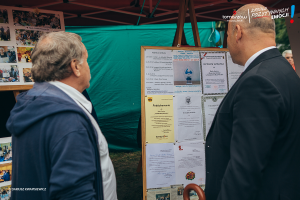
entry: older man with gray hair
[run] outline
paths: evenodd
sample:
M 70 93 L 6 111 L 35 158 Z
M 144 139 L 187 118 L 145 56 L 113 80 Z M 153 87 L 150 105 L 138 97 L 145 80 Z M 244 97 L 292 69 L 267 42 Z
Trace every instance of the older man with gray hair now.
M 292 50 L 285 50 L 282 54 L 282 55 L 290 64 L 293 68 L 295 70 L 294 60 L 293 57 Z
M 7 128 L 12 135 L 12 146 L 14 154 L 12 184 L 12 200 L 35 199 L 43 200 L 54 199 L 75 199 L 116 200 L 116 180 L 113 166 L 109 156 L 107 143 L 97 123 L 91 114 L 92 104 L 81 94 L 90 84 L 90 70 L 87 62 L 88 54 L 86 49 L 81 41 L 81 37 L 73 33 L 61 32 L 52 32 L 41 37 L 32 54 L 32 76 L 35 81 L 33 89 L 18 95 L 16 104 L 12 111 L 7 123 Z
M 300 199 L 300 161 L 299 157 L 300 153 L 300 103 L 300 79 L 287 61 L 281 55 L 276 47 L 275 38 L 275 23 L 266 7 L 259 4 L 247 4 L 239 9 L 229 22 L 228 27 L 228 48 L 234 63 L 244 66 L 244 71 L 224 98 L 217 111 L 206 139 L 206 183 L 205 194 L 207 200 L 296 200 Z

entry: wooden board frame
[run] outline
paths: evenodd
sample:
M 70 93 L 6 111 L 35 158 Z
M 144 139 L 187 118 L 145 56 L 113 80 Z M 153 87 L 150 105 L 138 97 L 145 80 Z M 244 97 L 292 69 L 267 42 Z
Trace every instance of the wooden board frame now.
M 191 47 L 171 47 L 145 46 L 141 46 L 141 124 L 142 152 L 142 163 L 143 183 L 143 200 L 147 200 L 147 196 L 146 177 L 146 147 L 145 149 L 146 144 L 146 140 L 145 136 L 146 132 L 145 109 L 145 50 L 148 49 L 169 50 L 179 50 L 200 51 L 224 51 L 228 52 L 229 50 L 226 48 L 211 48 Z
M 14 91 L 18 90 L 16 91 L 24 90 L 28 90 L 32 89 L 33 85 L 33 84 L 31 85 L 14 85 L 0 86 L 0 91 Z

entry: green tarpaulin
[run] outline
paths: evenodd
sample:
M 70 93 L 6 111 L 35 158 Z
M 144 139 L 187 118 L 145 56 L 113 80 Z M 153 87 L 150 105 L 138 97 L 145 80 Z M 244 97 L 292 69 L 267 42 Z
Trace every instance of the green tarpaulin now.
M 66 31 L 76 33 L 81 36 L 88 51 L 88 61 L 91 71 L 92 78 L 90 88 L 87 90 L 97 113 L 100 127 L 107 140 L 110 150 L 132 151 L 138 150 L 136 137 L 141 108 L 140 60 L 140 46 L 171 46 L 172 44 L 176 29 L 176 24 L 160 24 L 158 25 L 126 26 L 77 27 L 66 27 Z M 215 46 L 214 39 L 215 35 L 211 32 L 215 26 L 215 22 L 202 22 L 198 24 L 201 43 L 201 47 L 211 47 Z M 191 25 L 187 23 L 184 27 L 185 34 L 189 45 L 194 45 L 193 35 Z

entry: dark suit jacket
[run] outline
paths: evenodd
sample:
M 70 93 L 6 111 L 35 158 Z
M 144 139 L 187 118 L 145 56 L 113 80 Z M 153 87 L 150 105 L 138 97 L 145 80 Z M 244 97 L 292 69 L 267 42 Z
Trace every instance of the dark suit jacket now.
M 206 168 L 207 172 L 206 181 L 206 200 L 300 200 L 300 80 L 290 65 L 281 55 L 277 49 L 271 49 L 258 56 L 250 65 L 240 77 L 225 97 L 219 107 L 207 137 L 206 146 Z

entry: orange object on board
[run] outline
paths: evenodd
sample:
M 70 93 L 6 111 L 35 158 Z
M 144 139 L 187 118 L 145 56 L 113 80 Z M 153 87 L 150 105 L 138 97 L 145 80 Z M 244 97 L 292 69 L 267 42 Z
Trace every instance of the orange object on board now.
M 190 191 L 193 190 L 196 192 L 199 198 L 199 200 L 206 200 L 205 194 L 203 190 L 197 185 L 193 183 L 189 184 L 184 188 L 183 197 L 184 200 L 188 200 L 190 199 L 189 196 Z

